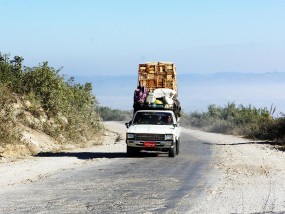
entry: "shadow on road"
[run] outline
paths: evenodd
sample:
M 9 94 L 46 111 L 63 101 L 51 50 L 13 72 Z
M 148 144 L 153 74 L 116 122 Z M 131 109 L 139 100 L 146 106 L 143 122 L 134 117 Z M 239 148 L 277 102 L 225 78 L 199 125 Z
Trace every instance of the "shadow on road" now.
M 102 158 L 111 158 L 109 159 L 118 158 L 137 158 L 150 157 L 154 157 L 158 155 L 157 153 L 147 153 L 143 152 L 139 153 L 136 157 L 128 157 L 126 153 L 118 152 L 113 153 L 101 152 L 41 152 L 43 153 L 39 153 L 34 157 L 75 157 L 79 159 L 85 160 L 89 159 Z
M 255 144 L 266 145 L 270 145 L 274 147 L 276 149 L 283 151 L 285 151 L 285 143 L 283 142 L 266 141 L 256 142 L 248 141 L 250 142 L 234 143 L 230 144 L 216 143 L 203 143 L 206 145 L 211 145 L 224 146 L 228 145 L 233 146 L 246 145 Z
M 37 154 L 36 157 L 77 157 L 75 158 L 86 160 L 86 159 L 103 158 L 123 158 L 127 157 L 126 154 L 127 153 L 115 153 L 97 152 L 44 152 Z
M 242 145 L 257 144 L 266 144 L 264 143 L 266 142 L 257 142 L 259 143 L 255 142 L 243 142 L 241 143 L 227 143 L 229 144 L 223 143 L 204 143 L 202 144 L 209 145 L 214 145 L 223 146 L 228 145 L 235 146 Z M 268 144 L 268 142 L 266 143 L 267 144 Z

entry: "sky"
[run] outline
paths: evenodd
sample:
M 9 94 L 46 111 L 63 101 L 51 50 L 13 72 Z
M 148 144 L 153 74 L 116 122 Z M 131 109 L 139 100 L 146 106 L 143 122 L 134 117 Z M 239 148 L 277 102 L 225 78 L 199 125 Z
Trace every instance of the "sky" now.
M 261 74 L 285 72 L 285 0 L 136 0 L 47 0 L 43 1 L 35 0 L 0 0 L 0 18 L 1 22 L 0 45 L 0 52 L 4 54 L 8 53 L 12 57 L 16 55 L 24 57 L 24 65 L 32 67 L 47 60 L 54 69 L 62 68 L 61 73 L 66 76 L 74 76 L 93 83 L 94 92 L 101 105 L 122 109 L 131 109 L 133 90 L 136 86 L 138 64 L 151 61 L 170 61 L 176 64 L 178 76 L 187 79 L 178 79 L 179 95 L 185 111 L 205 110 L 209 104 L 217 104 L 222 105 L 228 102 L 235 102 L 239 104 L 252 104 L 258 107 L 269 107 L 276 104 L 279 110 L 285 113 L 285 78 L 278 82 L 273 78 L 259 82 L 252 79 L 246 82 L 247 76 L 238 82 L 227 81 L 227 73 Z M 205 75 L 200 82 L 187 74 Z M 110 81 L 114 76 L 121 77 L 114 80 Z M 221 76 L 226 80 L 220 83 Z M 210 79 L 206 76 L 213 74 Z
M 19 55 L 25 57 L 24 65 L 35 66 L 44 61 L 48 61 L 50 65 L 56 68 L 63 67 L 62 73 L 69 75 L 82 75 L 86 76 L 101 75 L 121 75 L 136 74 L 138 64 L 148 61 L 171 61 L 175 63 L 179 73 L 251 72 L 257 73 L 272 72 L 285 72 L 285 0 L 155 0 L 134 1 L 130 0 L 48 0 L 44 1 L 32 0 L 0 0 L 0 16 L 1 22 L 0 53 L 8 53 L 12 56 Z

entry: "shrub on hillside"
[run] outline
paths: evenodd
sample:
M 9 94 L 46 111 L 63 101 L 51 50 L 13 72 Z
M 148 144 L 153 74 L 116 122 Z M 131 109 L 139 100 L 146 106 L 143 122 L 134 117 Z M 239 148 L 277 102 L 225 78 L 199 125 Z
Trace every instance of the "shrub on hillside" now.
M 100 115 L 104 121 L 127 121 L 131 120 L 132 116 L 132 111 L 125 111 L 116 109 L 112 109 L 108 107 L 100 107 L 99 110 Z
M 0 149 L 1 151 L 1 146 L 3 146 L 12 142 L 16 142 L 20 141 L 21 137 L 21 136 L 18 129 L 17 131 L 16 125 L 16 121 L 14 120 L 13 113 L 12 104 L 14 100 L 15 99 L 13 94 L 12 93 L 7 87 L 0 84 L 0 92 L 1 96 L 0 101 Z
M 44 131 L 54 137 L 58 137 L 64 135 L 67 141 L 73 141 L 90 138 L 100 130 L 101 126 L 99 120 L 99 116 L 97 112 L 97 104 L 95 96 L 92 95 L 92 83 L 81 84 L 75 83 L 73 78 L 65 81 L 64 77 L 60 75 L 60 69 L 55 69 L 49 66 L 47 61 L 35 67 L 22 67 L 23 58 L 21 57 L 15 56 L 13 60 L 10 60 L 8 55 L 2 55 L 0 52 L 0 83 L 13 92 L 18 94 L 26 99 L 30 99 L 31 104 L 27 110 L 37 117 L 41 109 L 43 109 L 52 123 L 43 124 Z
M 182 122 L 187 126 L 195 127 L 207 131 L 221 133 L 239 135 L 245 136 L 253 138 L 273 140 L 274 139 L 281 139 L 285 132 L 285 126 L 284 117 L 275 119 L 273 116 L 275 109 L 271 107 L 270 109 L 264 108 L 256 108 L 250 105 L 249 106 L 237 105 L 233 103 L 229 103 L 224 107 L 213 105 L 208 106 L 208 111 L 200 113 L 199 112 L 195 112 L 188 114 L 184 113 Z

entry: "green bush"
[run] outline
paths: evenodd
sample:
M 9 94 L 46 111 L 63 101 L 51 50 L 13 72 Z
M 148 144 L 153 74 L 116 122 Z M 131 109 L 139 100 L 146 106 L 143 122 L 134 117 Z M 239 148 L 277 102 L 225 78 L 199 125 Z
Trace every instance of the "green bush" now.
M 0 84 L 0 92 L 1 96 L 0 101 L 0 147 L 6 145 L 6 144 L 15 143 L 19 142 L 21 138 L 21 135 L 16 127 L 16 122 L 13 117 L 13 113 L 11 108 L 11 104 L 14 102 L 14 98 L 12 93 L 7 87 Z
M 256 108 L 250 105 L 249 106 L 237 105 L 233 103 L 229 103 L 224 107 L 213 105 L 208 106 L 208 110 L 205 112 L 195 112 L 187 114 L 184 112 L 182 121 L 184 125 L 198 128 L 206 131 L 229 134 L 240 135 L 253 138 L 272 140 L 280 139 L 284 136 L 285 132 L 285 122 L 284 116 L 280 118 L 274 118 L 273 115 L 276 109 L 272 107 L 270 109 L 264 108 Z
M 9 56 L 8 54 L 2 55 L 0 51 L 0 82 L 3 84 L 7 85 L 8 87 L 13 89 L 14 92 L 21 84 L 22 68 L 22 64 L 23 58 L 18 56 L 15 56 L 13 60 L 10 60 Z
M 64 76 L 60 75 L 61 69 L 55 69 L 49 66 L 47 61 L 35 67 L 22 67 L 23 57 L 15 56 L 13 60 L 9 60 L 9 55 L 2 55 L 0 52 L 0 83 L 9 89 L 12 93 L 16 93 L 23 97 L 31 100 L 33 105 L 28 109 L 33 115 L 37 116 L 38 110 L 43 108 L 49 119 L 52 118 L 53 124 L 44 124 L 44 131 L 56 138 L 56 137 L 64 135 L 67 140 L 79 140 L 83 138 L 89 139 L 102 128 L 99 120 L 98 107 L 95 96 L 92 95 L 92 83 L 81 84 L 75 83 L 74 78 L 71 78 L 67 81 L 65 81 Z M 66 118 L 68 122 L 64 122 Z
M 104 121 L 127 121 L 131 120 L 132 116 L 132 111 L 125 111 L 116 109 L 112 109 L 108 107 L 100 107 L 99 110 L 100 115 Z

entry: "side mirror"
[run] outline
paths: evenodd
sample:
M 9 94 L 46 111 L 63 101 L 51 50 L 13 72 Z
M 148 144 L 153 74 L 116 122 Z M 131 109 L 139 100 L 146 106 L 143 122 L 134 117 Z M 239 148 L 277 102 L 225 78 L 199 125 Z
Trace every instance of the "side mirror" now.
M 125 123 L 125 125 L 128 129 L 130 126 L 131 122 L 127 122 L 129 123 Z

